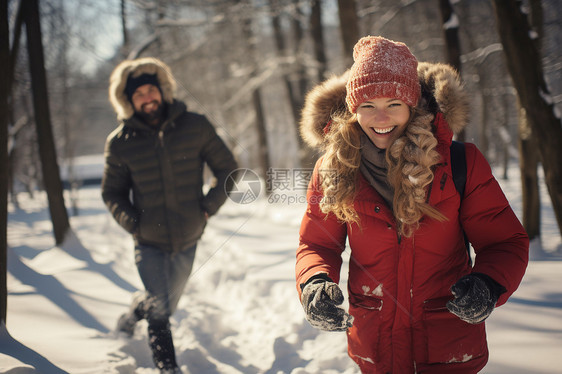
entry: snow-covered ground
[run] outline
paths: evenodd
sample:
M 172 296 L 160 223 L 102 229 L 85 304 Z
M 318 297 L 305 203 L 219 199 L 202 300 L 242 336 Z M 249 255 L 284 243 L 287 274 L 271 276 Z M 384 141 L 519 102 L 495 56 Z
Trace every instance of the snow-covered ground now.
M 49 373 L 155 373 L 146 340 L 146 322 L 140 323 L 132 340 L 113 333 L 117 317 L 127 309 L 133 292 L 142 288 L 133 260 L 132 240 L 111 218 L 101 200 L 98 186 L 83 187 L 78 194 L 79 215 L 71 217 L 72 233 L 62 246 L 55 246 L 45 196 L 39 193 L 33 201 L 25 193 L 19 196 L 20 210 L 10 206 L 8 232 L 8 307 L 7 328 L 0 328 L 0 372 L 14 374 Z M 180 365 L 194 373 L 260 373 L 273 374 L 337 373 L 354 374 L 359 372 L 347 355 L 345 334 L 320 332 L 310 327 L 306 321 L 297 298 L 294 281 L 294 263 L 300 220 L 306 205 L 294 201 L 274 204 L 262 198 L 250 204 L 239 204 L 229 201 L 210 222 L 199 245 L 194 271 L 172 321 L 177 357 Z M 508 303 L 495 311 L 487 323 L 491 356 L 484 373 L 561 373 L 562 330 L 562 244 L 547 194 L 543 187 L 542 240 L 533 243 L 532 258 L 522 285 Z M 515 210 L 519 214 L 521 202 L 517 169 L 511 169 L 510 181 L 500 181 Z

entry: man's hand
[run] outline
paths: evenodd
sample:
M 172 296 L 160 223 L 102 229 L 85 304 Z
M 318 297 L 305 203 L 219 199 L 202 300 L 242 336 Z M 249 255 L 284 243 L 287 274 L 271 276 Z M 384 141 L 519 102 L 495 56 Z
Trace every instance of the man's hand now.
M 505 288 L 483 274 L 476 273 L 467 275 L 461 278 L 451 287 L 451 292 L 456 298 L 446 303 L 448 310 L 464 321 L 473 324 L 477 324 L 482 322 L 491 314 L 500 295 L 501 291 L 505 292 Z
M 302 290 L 301 302 L 305 311 L 307 321 L 314 327 L 326 331 L 345 331 L 352 326 L 353 317 L 347 313 L 344 309 L 337 306 L 342 304 L 344 300 L 343 294 L 339 286 L 335 283 L 325 274 L 320 274 L 314 276 L 306 282 Z

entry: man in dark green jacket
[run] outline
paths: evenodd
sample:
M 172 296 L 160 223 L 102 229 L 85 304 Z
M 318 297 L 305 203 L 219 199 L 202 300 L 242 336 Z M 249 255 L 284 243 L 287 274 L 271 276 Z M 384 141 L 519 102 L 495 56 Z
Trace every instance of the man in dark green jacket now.
M 110 78 L 109 98 L 121 123 L 108 137 L 105 148 L 105 166 L 102 184 L 102 197 L 116 221 L 133 236 L 135 244 L 135 261 L 146 291 L 135 295 L 130 310 L 119 318 L 118 331 L 133 335 L 136 322 L 143 318 L 148 321 L 149 340 L 155 364 L 163 373 L 179 373 L 168 319 L 175 310 L 192 268 L 197 241 L 203 233 L 208 217 L 216 213 L 225 200 L 232 185 L 230 176 L 238 166 L 232 154 L 204 116 L 187 111 L 185 104 L 174 99 L 175 81 L 167 65 L 154 57 L 123 61 L 116 67 Z M 207 193 L 203 193 L 203 170 L 206 163 L 214 174 L 216 183 Z

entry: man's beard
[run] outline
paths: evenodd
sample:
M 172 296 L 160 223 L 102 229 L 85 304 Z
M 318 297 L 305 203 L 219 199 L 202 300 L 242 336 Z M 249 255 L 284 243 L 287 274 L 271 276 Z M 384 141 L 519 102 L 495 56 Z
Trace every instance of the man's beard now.
M 149 103 L 142 106 L 140 111 L 136 111 L 136 115 L 142 119 L 145 122 L 152 125 L 158 124 L 161 120 L 163 116 L 164 108 L 163 103 L 158 103 L 157 100 Z M 144 111 L 144 106 L 153 104 L 154 102 L 157 106 L 156 110 L 149 112 Z

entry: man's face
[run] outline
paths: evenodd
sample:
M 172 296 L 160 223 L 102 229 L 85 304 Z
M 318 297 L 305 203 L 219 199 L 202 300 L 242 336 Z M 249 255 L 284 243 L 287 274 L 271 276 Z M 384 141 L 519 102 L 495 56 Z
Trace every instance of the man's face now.
M 140 86 L 136 89 L 131 98 L 135 112 L 138 114 L 150 124 L 157 124 L 160 119 L 162 111 L 162 98 L 159 88 L 151 84 L 147 84 Z

